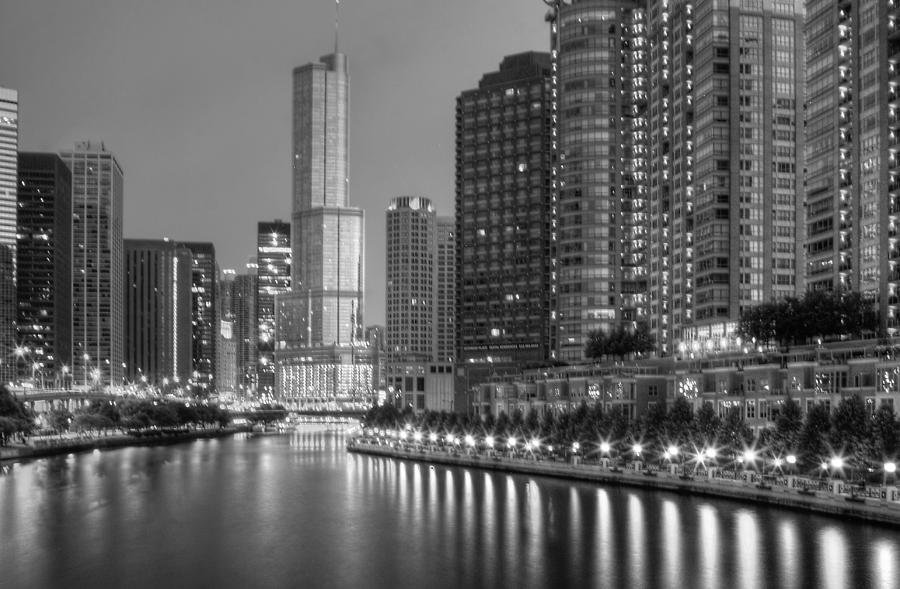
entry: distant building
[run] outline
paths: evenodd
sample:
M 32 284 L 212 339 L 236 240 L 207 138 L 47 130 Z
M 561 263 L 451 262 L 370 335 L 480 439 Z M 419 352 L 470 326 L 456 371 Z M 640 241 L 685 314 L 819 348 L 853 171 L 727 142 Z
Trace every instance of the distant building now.
M 230 319 L 221 319 L 219 323 L 219 328 L 217 348 L 217 373 L 216 377 L 217 389 L 220 394 L 227 393 L 239 392 L 237 374 L 237 342 L 234 337 L 234 321 Z
M 215 297 L 219 272 L 216 257 L 214 244 L 207 242 L 180 242 L 192 252 L 192 323 L 193 327 L 192 344 L 192 379 L 197 391 L 203 394 L 215 392 L 216 356 L 216 347 L 218 328 L 217 310 Z
M 70 382 L 72 365 L 72 201 L 71 172 L 56 153 L 18 153 L 19 177 L 17 223 L 17 321 L 18 343 L 25 351 L 19 371 L 20 378 L 31 374 L 29 365 L 36 363 L 44 382 L 62 386 Z
M 124 290 L 123 199 L 124 173 L 114 154 L 107 150 L 103 143 L 79 142 L 73 150 L 59 154 L 71 171 L 73 220 L 72 233 L 72 300 L 73 378 L 76 383 L 91 386 L 118 386 L 123 382 L 124 340 Z
M 402 397 L 402 405 L 417 410 L 453 410 L 452 310 L 454 297 L 453 260 L 454 249 L 452 219 L 438 219 L 430 200 L 422 197 L 405 196 L 392 199 L 386 215 L 387 256 L 386 261 L 386 326 L 385 333 L 387 394 Z
M 557 344 L 555 310 L 557 269 L 555 255 L 558 233 L 554 165 L 555 146 L 553 81 L 550 54 L 531 52 L 504 57 L 498 71 L 484 74 L 477 88 L 462 92 L 456 100 L 456 270 L 455 355 L 460 371 L 471 384 L 495 370 L 516 370 L 522 367 L 540 365 L 554 358 Z
M 14 350 L 17 346 L 16 335 L 16 218 L 17 180 L 18 124 L 18 94 L 16 90 L 0 87 L 0 382 L 9 382 L 15 379 L 17 371 L 16 360 Z
M 337 52 L 295 69 L 293 75 L 293 173 L 291 293 L 276 296 L 276 392 L 285 403 L 300 405 L 357 404 L 369 401 L 373 392 L 371 354 L 362 338 L 364 261 L 363 255 L 364 217 L 362 209 L 349 206 L 348 141 L 349 80 L 346 55 Z
M 259 222 L 257 226 L 257 277 L 256 318 L 258 327 L 257 340 L 257 357 L 258 393 L 271 396 L 275 394 L 275 364 L 274 360 L 275 340 L 275 295 L 291 292 L 291 243 L 290 224 L 279 220 L 270 222 Z
M 256 298 L 258 290 L 257 285 L 257 265 L 254 258 L 253 262 L 248 264 L 245 272 L 235 276 L 232 291 L 231 309 L 234 321 L 233 336 L 236 346 L 237 382 L 237 390 L 244 394 L 256 394 L 257 390 L 258 348 Z
M 126 302 L 125 311 L 125 378 L 127 382 L 138 384 L 143 382 L 160 387 L 169 386 L 187 386 L 192 375 L 192 254 L 188 248 L 169 240 L 147 240 L 125 239 Z

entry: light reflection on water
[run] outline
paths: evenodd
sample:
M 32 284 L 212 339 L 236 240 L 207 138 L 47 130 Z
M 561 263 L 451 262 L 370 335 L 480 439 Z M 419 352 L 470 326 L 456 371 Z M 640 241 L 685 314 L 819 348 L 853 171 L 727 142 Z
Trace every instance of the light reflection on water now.
M 898 587 L 900 533 L 895 529 L 719 500 L 408 462 L 346 453 L 342 434 L 308 431 L 282 436 L 212 440 L 180 445 L 72 455 L 15 465 L 0 477 L 0 587 L 114 586 L 253 587 L 588 587 Z

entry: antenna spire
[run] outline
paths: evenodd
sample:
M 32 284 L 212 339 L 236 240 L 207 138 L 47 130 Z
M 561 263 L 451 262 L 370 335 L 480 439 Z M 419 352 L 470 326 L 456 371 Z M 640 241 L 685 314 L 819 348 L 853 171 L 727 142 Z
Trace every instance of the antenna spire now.
M 335 16 L 334 29 L 335 43 L 334 54 L 337 55 L 339 51 L 338 43 L 339 35 L 339 10 L 340 0 L 335 0 Z

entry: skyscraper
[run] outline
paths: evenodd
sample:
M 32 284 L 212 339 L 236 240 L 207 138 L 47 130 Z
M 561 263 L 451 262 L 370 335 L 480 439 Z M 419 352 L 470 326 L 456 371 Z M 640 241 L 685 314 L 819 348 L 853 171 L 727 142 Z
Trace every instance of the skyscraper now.
M 218 335 L 218 322 L 216 300 L 216 292 L 218 280 L 218 269 L 214 244 L 207 242 L 182 242 L 181 244 L 192 252 L 192 315 L 191 319 L 193 327 L 192 344 L 192 380 L 198 392 L 208 394 L 215 390 L 216 358 L 216 346 Z
M 124 175 L 121 165 L 103 143 L 78 142 L 73 150 L 59 154 L 72 173 L 72 273 L 73 277 L 72 300 L 73 374 L 74 382 L 92 386 L 117 386 L 122 383 L 124 342 L 124 295 L 123 194 Z
M 457 99 L 456 112 L 456 319 L 457 359 L 469 380 L 485 376 L 492 370 L 514 369 L 546 362 L 555 356 L 556 337 L 554 311 L 557 269 L 555 260 L 557 205 L 553 181 L 555 144 L 551 63 L 549 54 L 532 52 L 504 57 L 498 71 L 484 74 L 477 88 L 462 92 Z
M 72 276 L 71 267 L 72 245 L 72 204 L 71 173 L 56 153 L 20 153 L 18 157 L 19 177 L 17 227 L 17 299 L 18 303 L 17 320 L 18 343 L 25 351 L 24 361 L 38 364 L 45 381 L 49 379 L 62 385 L 68 383 L 72 362 Z M 20 366 L 20 375 L 24 366 Z
M 900 135 L 900 114 L 898 82 L 900 75 L 900 6 L 896 1 L 856 0 L 807 0 L 806 5 L 806 162 L 805 197 L 807 258 L 805 272 L 809 289 L 821 290 L 856 291 L 878 300 L 883 324 L 890 334 L 896 334 L 900 320 L 900 246 L 897 237 L 900 220 L 900 162 L 896 149 Z
M 796 230 L 804 226 L 801 189 L 797 182 L 803 167 L 803 3 L 798 0 L 763 0 L 748 4 L 652 0 L 649 5 L 650 65 L 650 107 L 648 115 L 650 142 L 650 290 L 651 326 L 664 353 L 699 341 L 716 347 L 732 336 L 743 309 L 803 292 L 803 273 L 798 261 L 803 260 L 802 236 Z
M 16 218 L 18 127 L 18 95 L 16 90 L 0 87 L 0 382 L 10 382 L 16 376 L 16 367 L 13 351 L 17 344 L 15 327 L 16 315 Z
M 584 0 L 562 5 L 552 24 L 553 40 L 559 51 L 560 180 L 558 250 L 559 266 L 559 358 L 564 361 L 581 361 L 587 333 L 598 328 L 607 331 L 620 322 L 632 327 L 647 317 L 647 249 L 648 243 L 646 135 L 647 78 L 646 73 L 646 2 L 637 0 Z
M 125 379 L 136 383 L 143 381 L 161 387 L 166 383 L 185 386 L 192 375 L 192 255 L 189 249 L 170 240 L 141 240 L 125 239 L 126 300 L 125 323 Z
M 270 222 L 259 222 L 257 226 L 257 276 L 256 317 L 258 328 L 257 350 L 258 368 L 258 393 L 274 396 L 275 388 L 275 365 L 274 360 L 275 338 L 275 298 L 277 294 L 290 292 L 291 278 L 291 257 L 290 224 L 278 220 Z
M 402 396 L 403 404 L 416 410 L 452 410 L 453 386 L 452 340 L 453 334 L 452 308 L 454 289 L 452 258 L 454 254 L 453 219 L 437 217 L 430 200 L 426 198 L 407 196 L 392 199 L 386 215 L 387 254 L 386 259 L 386 325 L 385 334 L 387 383 L 393 394 Z
M 285 398 L 295 400 L 315 398 L 321 401 L 360 400 L 372 394 L 371 366 L 362 337 L 363 297 L 363 210 L 349 206 L 347 165 L 349 81 L 346 56 L 337 52 L 294 70 L 293 177 L 291 293 L 276 298 L 276 376 L 278 393 Z

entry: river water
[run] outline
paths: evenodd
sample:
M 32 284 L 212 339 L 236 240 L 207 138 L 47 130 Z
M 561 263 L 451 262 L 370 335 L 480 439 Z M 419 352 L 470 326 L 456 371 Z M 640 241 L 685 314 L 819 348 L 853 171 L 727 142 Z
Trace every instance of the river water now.
M 0 587 L 21 588 L 66 587 L 354 587 L 367 588 L 424 587 L 608 587 L 612 588 L 693 587 L 785 587 L 900 587 L 900 529 L 729 501 L 415 463 L 346 453 L 344 433 L 307 431 L 280 436 L 223 438 L 170 446 L 131 448 L 57 457 L 7 466 L 0 476 Z

